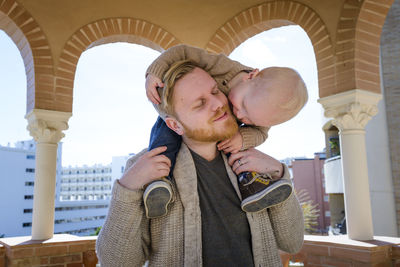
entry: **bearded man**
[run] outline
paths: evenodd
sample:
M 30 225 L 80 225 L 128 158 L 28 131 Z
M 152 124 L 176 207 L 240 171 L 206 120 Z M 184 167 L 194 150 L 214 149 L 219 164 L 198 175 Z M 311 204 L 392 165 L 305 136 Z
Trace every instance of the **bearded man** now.
M 234 154 L 229 159 L 222 153 L 217 150 L 217 142 L 232 137 L 237 131 L 237 124 L 229 109 L 227 97 L 219 90 L 216 82 L 209 74 L 189 61 L 175 63 L 166 74 L 160 109 L 162 113 L 167 114 L 165 121 L 169 128 L 182 136 L 183 143 L 178 154 L 173 175 L 175 181 L 172 185 L 175 197 L 166 216 L 152 219 L 146 217 L 143 205 L 143 186 L 160 177 L 168 175 L 171 162 L 166 156 L 160 155 L 167 147 L 159 147 L 147 152 L 143 151 L 129 160 L 124 175 L 115 182 L 108 216 L 97 240 L 96 247 L 101 266 L 141 266 L 147 261 L 150 266 L 281 266 L 278 248 L 293 254 L 301 248 L 303 241 L 303 221 L 301 208 L 294 194 L 281 204 L 256 213 L 244 213 L 240 207 L 241 198 L 236 176 L 232 169 L 236 171 L 254 171 L 262 173 L 272 173 L 281 179 L 289 179 L 289 170 L 277 160 L 255 149 L 251 149 Z M 238 160 L 247 162 L 246 169 L 239 169 Z

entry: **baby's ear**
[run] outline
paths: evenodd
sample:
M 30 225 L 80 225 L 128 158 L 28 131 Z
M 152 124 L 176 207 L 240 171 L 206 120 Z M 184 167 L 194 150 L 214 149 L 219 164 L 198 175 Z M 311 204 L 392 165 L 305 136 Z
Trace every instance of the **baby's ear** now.
M 252 79 L 256 77 L 259 73 L 259 69 L 255 68 L 257 69 L 252 70 L 249 74 L 248 79 Z
M 184 133 L 184 129 L 181 123 L 174 118 L 172 117 L 166 117 L 165 120 L 165 122 L 168 127 L 179 135 L 183 135 Z

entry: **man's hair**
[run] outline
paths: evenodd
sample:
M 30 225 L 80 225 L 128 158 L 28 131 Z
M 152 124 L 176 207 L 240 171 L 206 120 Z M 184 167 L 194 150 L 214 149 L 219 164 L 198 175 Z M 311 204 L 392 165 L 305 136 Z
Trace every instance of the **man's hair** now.
M 177 81 L 178 81 L 186 75 L 192 72 L 192 71 L 199 66 L 191 60 L 181 60 L 183 61 L 178 61 L 171 65 L 171 66 L 168 70 L 163 77 L 164 86 L 162 90 L 158 90 L 161 98 L 161 103 L 158 107 L 160 111 L 168 115 L 176 116 L 174 108 L 173 98 L 174 92 L 174 88 Z

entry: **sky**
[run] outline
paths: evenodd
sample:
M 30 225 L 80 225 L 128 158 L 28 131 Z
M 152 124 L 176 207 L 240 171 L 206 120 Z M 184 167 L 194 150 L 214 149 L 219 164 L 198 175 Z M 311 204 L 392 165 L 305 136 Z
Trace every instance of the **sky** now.
M 69 129 L 64 132 L 62 166 L 74 165 L 110 164 L 113 156 L 121 156 L 138 152 L 147 147 L 151 128 L 157 118 L 157 114 L 145 95 L 144 76 L 147 66 L 158 56 L 159 52 L 143 46 L 125 43 L 116 43 L 97 46 L 86 51 L 81 56 L 75 73 L 73 115 L 69 121 Z M 321 127 L 327 120 L 323 115 L 323 109 L 317 101 L 318 95 L 317 69 L 312 45 L 306 33 L 299 26 L 286 26 L 261 33 L 249 39 L 236 48 L 229 57 L 251 67 L 263 68 L 271 66 L 284 66 L 296 69 L 305 81 L 309 95 L 308 103 L 296 117 L 285 123 L 271 128 L 268 139 L 258 149 L 278 159 L 290 157 L 313 157 L 314 152 L 321 152 L 324 146 L 324 135 Z M 31 138 L 26 128 L 27 123 L 24 118 L 26 111 L 26 78 L 22 59 L 16 46 L 4 32 L 0 31 L 0 146 L 12 145 L 19 140 L 27 140 Z

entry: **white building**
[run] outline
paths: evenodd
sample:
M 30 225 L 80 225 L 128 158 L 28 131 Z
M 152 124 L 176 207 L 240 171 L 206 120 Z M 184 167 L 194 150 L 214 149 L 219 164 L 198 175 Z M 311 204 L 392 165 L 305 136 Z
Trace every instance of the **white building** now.
M 35 172 L 35 144 L 34 140 L 16 142 L 15 147 L 7 146 L 8 147 L 0 146 L 0 210 L 1 214 L 0 225 L 0 235 L 11 236 L 31 235 L 33 195 Z M 58 146 L 57 159 L 57 169 L 61 170 L 61 156 L 62 144 Z M 57 175 L 60 173 L 57 170 Z
M 128 156 L 114 157 L 111 164 L 105 166 L 99 165 L 61 168 L 62 143 L 60 143 L 58 149 L 55 206 L 55 233 L 67 233 L 81 235 L 91 234 L 100 226 L 102 226 L 108 211 L 112 185 L 115 179 L 120 178 L 123 172 Z M 22 236 L 31 234 L 35 162 L 35 142 L 31 140 L 16 143 L 15 147 L 6 147 L 0 146 L 0 210 L 1 214 L 0 225 L 0 236 Z
M 115 180 L 120 178 L 124 172 L 126 163 L 129 158 L 135 154 L 133 154 L 132 153 L 127 156 L 113 156 L 112 159 L 112 180 L 115 181 Z
M 112 174 L 111 164 L 105 166 L 99 165 L 89 166 L 85 165 L 81 167 L 63 167 L 61 174 L 61 181 L 59 197 L 58 199 L 61 203 L 67 201 L 67 202 L 79 200 L 107 200 L 111 198 Z

